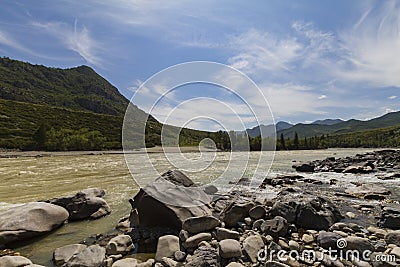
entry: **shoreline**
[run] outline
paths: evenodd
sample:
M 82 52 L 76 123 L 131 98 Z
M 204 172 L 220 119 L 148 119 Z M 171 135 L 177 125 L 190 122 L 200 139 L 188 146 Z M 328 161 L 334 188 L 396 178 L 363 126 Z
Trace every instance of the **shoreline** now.
M 31 151 L 9 150 L 0 150 L 0 158 L 19 158 L 42 157 L 72 156 L 88 156 L 111 155 L 136 154 L 155 153 L 162 153 L 166 152 L 171 153 L 192 153 L 199 152 L 199 147 L 195 146 L 181 147 L 164 147 L 164 151 L 162 146 L 154 147 L 145 149 L 143 148 L 134 150 L 127 152 L 123 150 L 105 150 L 77 151 Z M 358 148 L 329 148 L 325 149 L 319 149 L 317 150 L 330 151 L 328 150 L 343 151 L 356 149 Z M 224 152 L 224 151 L 202 147 L 201 148 L 201 152 Z M 383 150 L 399 150 L 400 148 L 366 148 L 372 151 Z M 311 151 L 309 150 L 292 150 L 295 151 Z M 250 151 L 253 152 L 260 152 L 258 151 Z M 274 151 L 275 153 L 280 151 Z
M 12 150 L 0 151 L 0 158 L 10 158 L 33 157 L 43 157 L 66 156 L 86 156 L 111 155 L 134 154 L 157 153 L 163 153 L 163 147 L 154 147 L 145 149 L 143 148 L 130 151 L 118 150 L 107 150 L 78 151 L 26 151 Z M 186 147 L 165 147 L 164 150 L 169 153 L 190 153 L 199 152 L 199 147 L 195 146 L 190 146 Z M 200 152 L 220 152 L 219 150 L 211 149 L 202 147 Z

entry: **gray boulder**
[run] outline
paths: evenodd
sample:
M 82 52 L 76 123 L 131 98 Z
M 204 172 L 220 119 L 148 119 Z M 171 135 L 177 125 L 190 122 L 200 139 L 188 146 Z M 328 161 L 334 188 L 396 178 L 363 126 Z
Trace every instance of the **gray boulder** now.
M 32 202 L 20 206 L 14 207 L 0 213 L 0 248 L 11 243 L 25 241 L 37 236 L 45 234 L 61 226 L 68 218 L 68 213 L 64 208 L 47 203 L 39 202 Z
M 374 247 L 371 243 L 367 238 L 363 238 L 354 236 L 349 236 L 344 239 L 347 241 L 347 246 L 344 248 L 347 250 L 356 250 L 360 252 L 360 253 L 364 253 L 366 251 L 374 252 Z
M 193 255 L 187 257 L 187 262 L 184 267 L 216 267 L 220 266 L 218 262 L 218 253 L 216 249 L 214 248 L 209 247 L 205 246 L 200 247 L 194 251 Z
M 390 232 L 385 235 L 385 240 L 387 244 L 395 244 L 396 246 L 400 246 L 400 230 L 398 230 Z
M 58 248 L 54 251 L 53 258 L 54 263 L 58 266 L 62 266 L 62 265 L 70 260 L 74 255 L 78 254 L 87 247 L 85 246 L 87 245 L 79 244 L 70 244 L 72 245 L 68 245 Z
M 226 259 L 240 257 L 242 256 L 242 250 L 239 241 L 231 239 L 225 239 L 219 242 L 219 253 L 221 257 Z
M 188 238 L 183 244 L 185 248 L 192 248 L 197 247 L 200 242 L 205 241 L 211 241 L 212 237 L 210 233 L 201 233 L 197 234 Z
M 73 195 L 64 197 L 47 200 L 46 202 L 63 207 L 69 212 L 69 220 L 74 221 L 78 220 L 91 219 L 97 219 L 111 213 L 111 209 L 106 201 L 101 197 L 105 195 L 105 191 L 101 189 L 95 188 L 89 188 L 81 191 Z
M 288 223 L 286 219 L 280 216 L 276 216 L 276 217 L 270 220 L 266 220 L 261 226 L 261 231 L 266 234 L 275 237 L 281 237 L 286 236 L 286 235 L 288 231 Z
M 0 266 L 9 267 L 19 267 L 33 265 L 32 261 L 22 256 L 4 256 L 0 257 Z
M 314 172 L 315 166 L 313 164 L 309 163 L 303 163 L 305 164 L 296 165 L 292 167 L 295 168 L 296 171 L 301 172 Z
M 130 236 L 126 235 L 122 234 L 124 235 L 119 235 L 111 239 L 108 243 L 106 247 L 106 253 L 109 255 L 114 255 L 121 254 L 123 255 L 128 253 L 132 250 L 134 249 L 134 245 Z
M 137 259 L 133 258 L 126 258 L 118 260 L 112 264 L 112 267 L 137 267 L 138 262 Z
M 220 215 L 220 219 L 224 222 L 227 227 L 233 227 L 237 226 L 237 223 L 242 221 L 245 219 L 244 218 L 248 217 L 249 211 L 254 205 L 255 204 L 251 202 L 241 203 L 232 202 L 222 211 Z
M 192 181 L 188 177 L 178 170 L 168 171 L 151 183 L 140 189 L 138 193 L 131 201 L 132 208 L 136 217 L 131 217 L 131 225 L 143 227 L 166 227 L 178 230 L 182 228 L 183 221 L 191 217 L 196 217 L 213 215 L 209 207 L 210 201 L 210 196 L 205 193 L 200 187 L 196 187 Z
M 103 266 L 106 257 L 106 253 L 105 248 L 101 247 L 98 245 L 92 245 L 88 247 L 87 247 L 77 254 L 75 255 L 64 264 L 63 267 L 98 267 Z
M 400 205 L 391 204 L 393 205 L 384 206 L 383 211 L 379 222 L 379 226 L 383 228 L 387 228 L 395 230 L 399 230 L 400 228 Z
M 155 261 L 157 262 L 161 262 L 163 257 L 173 257 L 175 252 L 180 250 L 180 246 L 179 239 L 177 236 L 171 235 L 167 235 L 160 237 L 157 244 L 157 248 L 155 257 Z
M 255 206 L 249 210 L 249 216 L 254 219 L 256 220 L 264 217 L 266 213 L 266 212 L 265 208 L 261 205 L 257 205 Z
M 187 231 L 192 234 L 194 234 L 211 230 L 218 226 L 221 222 L 216 218 L 212 216 L 202 216 L 200 217 L 193 217 L 186 219 L 183 223 L 182 229 Z
M 342 238 L 342 236 L 336 233 L 332 232 L 320 232 L 317 238 L 317 241 L 320 246 L 325 249 L 332 249 L 336 250 L 338 249 L 337 244 L 337 240 Z
M 240 233 L 236 231 L 227 229 L 225 228 L 217 228 L 215 232 L 215 236 L 218 241 L 220 241 L 224 239 L 232 239 L 239 240 L 240 236 Z
M 280 216 L 286 219 L 289 223 L 293 223 L 296 221 L 297 215 L 297 209 L 298 203 L 294 201 L 290 201 L 286 202 L 277 201 L 272 207 L 268 213 L 272 216 Z
M 253 263 L 257 263 L 258 261 L 258 254 L 260 250 L 264 247 L 264 242 L 261 236 L 259 235 L 253 235 L 255 236 L 250 236 L 246 238 L 243 242 L 243 248 L 246 255 L 250 260 Z
M 336 222 L 341 220 L 342 216 L 337 208 L 333 203 L 326 199 L 321 197 L 317 197 L 312 199 L 307 200 L 299 204 L 297 211 L 296 226 L 306 229 L 321 230 L 326 230 L 332 225 Z

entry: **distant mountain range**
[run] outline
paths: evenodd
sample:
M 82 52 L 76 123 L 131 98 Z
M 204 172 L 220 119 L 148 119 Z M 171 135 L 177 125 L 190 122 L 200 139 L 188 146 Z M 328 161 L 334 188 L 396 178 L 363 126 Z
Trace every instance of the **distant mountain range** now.
M 393 112 L 373 119 L 364 121 L 352 119 L 346 121 L 339 119 L 330 119 L 318 120 L 308 124 L 300 123 L 294 125 L 289 123 L 280 121 L 276 125 L 276 134 L 277 138 L 282 134 L 286 140 L 286 138 L 293 139 L 296 132 L 299 138 L 310 137 L 325 135 L 333 135 L 363 131 L 376 129 L 395 126 L 400 126 L 400 112 Z M 261 125 L 256 127 L 246 130 L 249 136 L 254 138 L 262 133 L 264 137 L 269 137 L 273 136 L 274 125 Z
M 323 120 L 317 120 L 311 123 L 311 124 L 324 125 L 333 125 L 344 121 L 340 119 L 325 119 Z

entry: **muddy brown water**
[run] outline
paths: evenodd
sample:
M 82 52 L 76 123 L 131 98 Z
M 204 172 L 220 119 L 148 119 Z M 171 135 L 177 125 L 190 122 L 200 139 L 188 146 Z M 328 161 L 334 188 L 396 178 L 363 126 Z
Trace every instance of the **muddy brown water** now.
M 96 187 L 105 189 L 107 193 L 105 199 L 112 208 L 112 214 L 98 220 L 68 223 L 57 230 L 45 236 L 30 244 L 14 249 L 30 259 L 35 263 L 48 266 L 54 266 L 51 260 L 53 251 L 57 248 L 68 244 L 79 243 L 87 237 L 99 233 L 107 232 L 114 228 L 119 219 L 128 214 L 130 210 L 128 199 L 138 191 L 139 187 L 134 181 L 128 169 L 123 155 L 118 153 L 95 155 L 81 155 L 65 153 L 57 156 L 6 158 L 0 158 L 0 210 L 4 210 L 15 205 L 19 205 L 23 203 L 63 196 L 73 193 L 85 188 Z M 277 151 L 269 175 L 288 172 L 293 172 L 291 166 L 296 162 L 322 159 L 329 156 L 342 157 L 372 151 L 371 149 L 330 149 L 326 150 L 302 151 Z M 217 152 L 212 165 L 199 175 L 189 175 L 189 177 L 200 183 L 213 179 L 225 169 L 230 159 L 230 153 L 222 152 Z M 328 173 L 328 174 L 310 174 L 312 178 L 328 181 L 332 178 L 345 182 L 361 180 L 367 182 L 373 182 L 386 183 L 377 179 L 374 175 L 361 176 Z M 146 169 L 143 165 L 145 154 L 137 154 L 133 159 L 133 175 L 140 177 L 146 177 Z M 166 171 L 172 167 L 165 159 L 162 154 L 154 153 L 152 157 L 157 169 L 161 172 Z M 251 152 L 249 159 L 249 173 L 257 166 L 260 152 Z M 395 194 L 399 194 L 400 180 L 394 181 L 386 181 L 387 185 L 394 189 Z M 261 162 L 257 167 L 267 175 L 269 169 L 269 164 Z M 197 153 L 186 153 L 185 156 L 189 158 L 198 158 Z

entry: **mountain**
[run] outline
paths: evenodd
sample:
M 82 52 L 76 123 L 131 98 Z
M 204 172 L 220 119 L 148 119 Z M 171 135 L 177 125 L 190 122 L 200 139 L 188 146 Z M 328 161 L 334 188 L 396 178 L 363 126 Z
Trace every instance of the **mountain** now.
M 271 124 L 269 125 L 260 124 L 259 126 L 254 127 L 250 129 L 246 129 L 247 134 L 251 137 L 253 138 L 261 135 L 264 137 L 273 137 L 275 133 L 275 130 L 278 131 L 287 129 L 293 126 L 292 124 L 286 122 L 280 121 L 279 121 L 275 126 Z
M 101 114 L 118 115 L 123 115 L 129 102 L 125 97 L 121 95 L 117 89 L 88 66 L 81 66 L 69 69 L 49 68 L 44 66 L 32 64 L 6 58 L 0 58 L 0 97 L 1 99 L 45 105 L 57 107 L 63 107 L 74 110 L 87 111 Z
M 311 124 L 326 125 L 333 125 L 344 121 L 340 119 L 325 119 L 323 120 L 317 120 L 311 123 Z
M 123 121 L 126 108 L 129 102 L 115 87 L 89 67 L 83 66 L 68 69 L 52 68 L 23 62 L 6 58 L 0 58 L 0 148 L 19 149 L 56 150 L 78 150 L 121 149 L 121 137 Z M 180 145 L 198 145 L 201 140 L 207 137 L 215 140 L 219 148 L 227 147 L 227 133 L 220 132 L 214 133 L 170 126 L 165 129 L 167 136 L 179 133 L 179 139 Z M 145 136 L 146 146 L 160 145 L 162 124 L 132 104 L 130 117 L 141 123 L 147 119 Z M 138 132 L 138 137 L 142 134 Z
M 279 131 L 287 129 L 295 125 L 282 121 L 278 121 L 280 122 L 276 123 L 276 131 Z
M 364 121 L 352 119 L 347 121 L 343 121 L 332 125 L 318 124 L 297 124 L 290 128 L 284 130 L 278 131 L 278 135 L 283 134 L 285 138 L 293 138 L 297 131 L 298 137 L 308 137 L 326 135 L 326 134 L 333 135 L 356 132 L 361 131 L 370 130 L 382 128 L 396 126 L 400 125 L 400 112 L 392 112 L 376 118 L 370 120 Z

